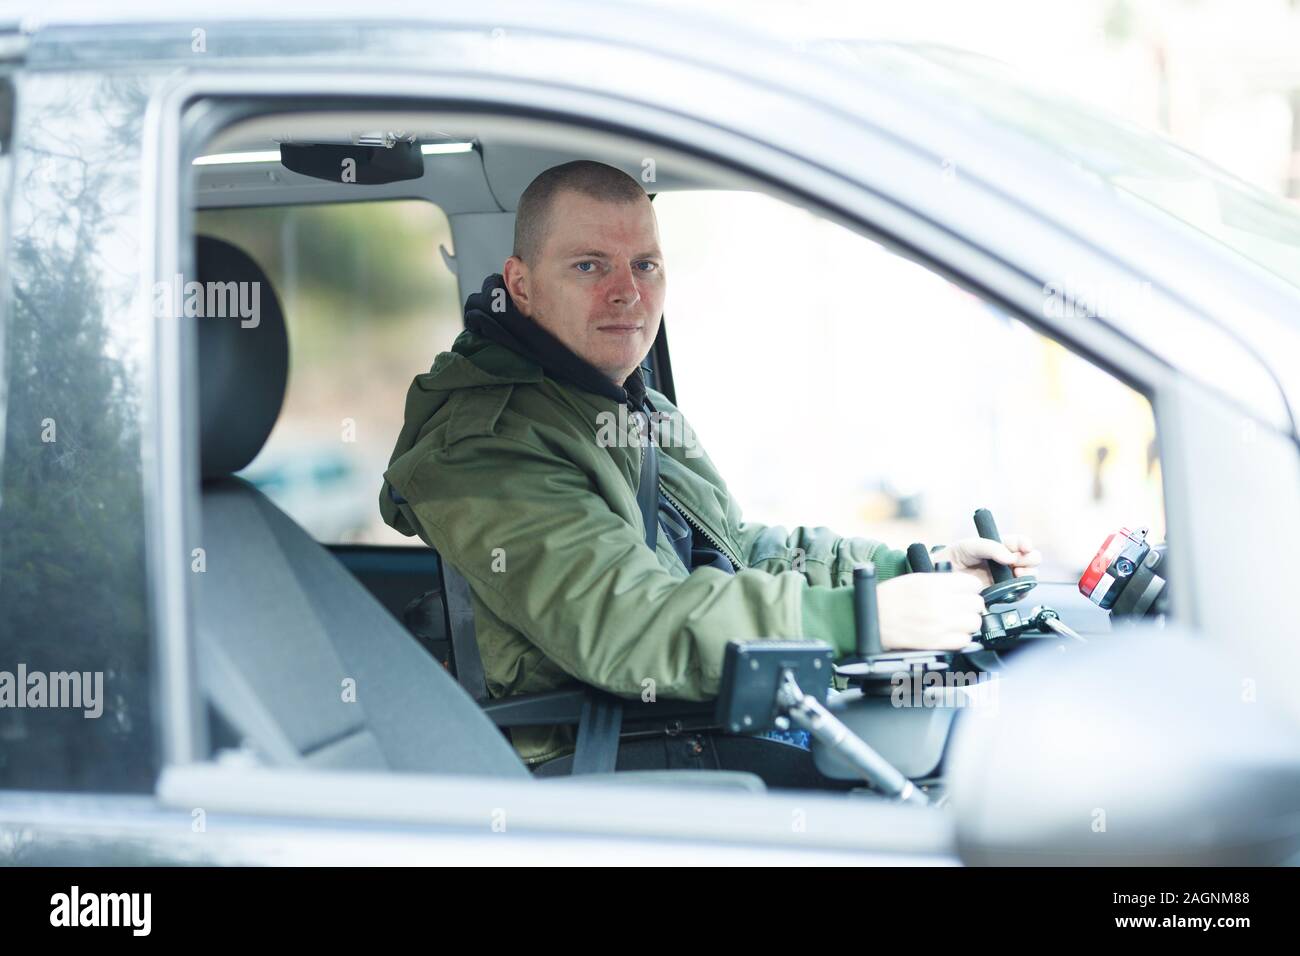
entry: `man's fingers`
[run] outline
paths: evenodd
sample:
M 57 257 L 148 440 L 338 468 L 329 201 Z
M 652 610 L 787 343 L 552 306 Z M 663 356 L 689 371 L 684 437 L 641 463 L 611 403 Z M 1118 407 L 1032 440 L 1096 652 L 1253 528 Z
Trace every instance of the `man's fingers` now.
M 1021 556 L 1016 564 L 1015 573 L 1017 576 L 1032 575 L 1037 566 L 1041 563 L 1041 554 L 1037 551 L 1030 554 Z
M 972 538 L 961 543 L 967 558 L 974 561 L 983 560 L 993 560 L 1005 565 L 1016 568 L 1034 568 L 1042 562 L 1042 554 L 1032 548 L 1032 543 L 1026 535 L 1010 535 L 1002 542 L 979 538 Z
M 971 634 L 974 632 L 959 632 L 955 631 L 944 635 L 936 642 L 935 650 L 944 650 L 953 651 L 958 650 L 971 642 Z
M 964 646 L 971 635 L 979 631 L 985 606 L 978 594 L 963 595 L 947 606 L 943 613 L 943 629 L 961 635 L 963 639 L 962 643 L 954 646 Z M 946 643 L 945 648 L 951 648 Z
M 979 538 L 972 538 L 961 542 L 966 558 L 971 559 L 995 560 L 1006 565 L 1014 565 L 1017 559 L 1016 555 L 1003 543 L 989 539 Z
M 1031 540 L 1028 536 L 1012 534 L 1003 537 L 1003 542 L 1011 551 L 1015 552 L 1028 553 L 1034 550 Z
M 955 591 L 975 595 L 984 588 L 984 583 L 976 574 L 964 570 L 936 575 L 943 583 L 941 586 L 949 588 Z
M 943 624 L 939 626 L 926 642 L 930 649 L 945 650 L 956 650 L 970 643 L 973 634 L 979 632 L 979 620 L 977 616 L 973 622 L 966 616 L 947 617 Z

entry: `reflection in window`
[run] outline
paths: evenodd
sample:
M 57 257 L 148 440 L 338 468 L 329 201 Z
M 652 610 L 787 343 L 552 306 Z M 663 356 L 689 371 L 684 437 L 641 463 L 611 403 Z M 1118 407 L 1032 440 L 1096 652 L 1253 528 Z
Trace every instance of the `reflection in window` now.
M 9 286 L 0 300 L 0 412 L 4 447 L 0 459 L 0 755 L 0 789 L 148 793 L 154 785 L 159 759 L 145 532 L 145 491 L 141 458 L 142 406 L 150 371 L 140 352 L 150 333 L 149 312 L 130 308 L 137 291 L 142 240 L 140 157 L 144 110 L 154 90 L 132 75 L 39 73 L 26 76 L 20 90 L 22 135 L 10 140 L 8 127 L 12 100 L 0 95 L 0 140 L 7 153 L 0 163 L 0 217 L 10 215 L 0 280 Z

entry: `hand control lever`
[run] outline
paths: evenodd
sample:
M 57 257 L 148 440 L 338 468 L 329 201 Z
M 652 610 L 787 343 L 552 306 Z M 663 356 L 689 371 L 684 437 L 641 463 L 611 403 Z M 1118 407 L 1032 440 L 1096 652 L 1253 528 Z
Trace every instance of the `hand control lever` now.
M 879 627 L 879 617 L 875 565 L 869 561 L 855 566 L 853 573 L 853 599 L 855 623 L 855 654 L 860 661 L 882 654 L 882 649 Z
M 990 559 L 986 562 L 994 583 L 980 592 L 987 606 L 1016 603 L 1038 584 L 1034 576 L 1015 577 L 1011 567 Z M 974 514 L 974 520 L 977 532 L 981 538 L 1001 543 L 1001 538 L 992 514 L 988 509 L 980 508 Z

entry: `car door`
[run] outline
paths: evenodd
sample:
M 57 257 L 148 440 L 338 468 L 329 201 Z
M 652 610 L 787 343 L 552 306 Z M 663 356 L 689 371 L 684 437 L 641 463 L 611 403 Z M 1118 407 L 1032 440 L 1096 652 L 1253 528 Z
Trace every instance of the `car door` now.
M 650 852 L 648 841 L 693 846 L 693 852 L 846 853 L 869 859 L 949 860 L 953 849 L 946 817 L 877 804 L 769 796 L 761 812 L 741 797 L 663 796 L 633 787 L 599 799 L 570 785 L 483 784 L 434 778 L 299 771 L 211 759 L 207 721 L 194 680 L 188 556 L 193 538 L 194 436 L 187 431 L 189 335 L 183 326 L 152 321 L 142 308 L 150 281 L 184 271 L 190 211 L 189 160 L 219 128 L 264 112 L 327 108 L 345 93 L 352 107 L 414 106 L 558 124 L 567 134 L 622 136 L 665 177 L 678 165 L 702 183 L 724 171 L 868 235 L 999 305 L 1151 394 L 1157 425 L 1175 436 L 1163 455 L 1172 534 L 1181 532 L 1179 562 L 1192 582 L 1205 567 L 1190 526 L 1203 506 L 1248 512 L 1244 491 L 1213 495 L 1197 475 L 1242 415 L 1139 339 L 1096 317 L 1046 315 L 1041 308 L 1047 260 L 1086 264 L 1094 275 L 1129 278 L 1114 256 L 1072 234 L 1067 224 L 972 176 L 939 201 L 921 185 L 941 167 L 940 155 L 866 120 L 846 104 L 860 89 L 782 51 L 723 46 L 710 66 L 626 37 L 554 37 L 543 30 L 474 36 L 416 21 L 355 36 L 340 70 L 336 32 L 306 24 L 294 40 L 295 57 L 244 24 L 227 27 L 242 55 L 237 65 L 215 54 L 199 61 L 166 45 L 97 48 L 99 57 L 134 61 L 130 76 L 48 72 L 23 84 L 37 118 L 63 100 L 85 97 L 95 108 L 59 118 L 55 138 L 117 153 L 89 202 L 112 200 L 65 269 L 87 269 L 84 300 L 32 299 L 57 315 L 79 317 L 103 337 L 73 378 L 101 386 L 96 398 L 123 396 L 125 442 L 92 444 L 92 473 L 123 475 L 108 501 L 128 549 L 86 548 L 86 515 L 64 496 L 50 503 L 53 534 L 42 546 L 84 553 L 78 575 L 47 574 L 35 594 L 42 604 L 114 615 L 95 631 L 127 638 L 115 647 L 156 694 L 126 697 L 116 734 L 160 733 L 147 752 L 163 769 L 131 778 L 131 807 L 176 855 L 242 851 L 255 857 L 315 826 L 343 836 L 362 829 L 360 855 L 387 853 L 394 835 L 416 830 L 425 853 L 455 844 L 467 852 L 507 852 L 538 839 L 573 848 L 575 839 L 601 836 L 617 851 Z M 103 800 L 106 749 L 73 760 L 101 802 L 77 802 L 74 820 L 66 801 L 4 798 L 11 827 L 41 830 L 41 846 L 68 845 Z M 1282 482 L 1295 472 L 1294 445 L 1263 416 L 1258 464 L 1272 466 Z M 49 167 L 67 178 L 84 158 L 42 158 L 42 137 L 32 136 L 14 165 L 17 174 Z M 64 208 L 54 196 L 34 190 L 15 210 L 15 232 Z M 1192 620 L 1222 618 L 1208 597 L 1186 588 L 1179 610 Z M 564 67 L 574 62 L 609 67 L 610 82 L 573 84 Z M 108 583 L 79 605 L 63 600 L 62 585 L 105 576 Z M 35 496 L 41 485 L 14 467 L 9 445 L 5 491 Z M 36 292 L 43 263 L 33 260 L 12 271 L 15 292 Z M 1156 307 L 1200 327 L 1188 304 L 1161 287 Z M 127 827 L 106 815 L 99 838 L 113 844 Z M 67 377 L 57 350 L 40 353 L 43 369 Z M 36 405 L 52 398 L 54 377 L 32 386 Z M 77 39 L 54 31 L 45 37 L 52 50 Z M 1006 227 L 998 244 L 986 234 L 994 221 Z M 887 108 L 888 92 L 875 91 L 872 108 Z M 170 74 L 181 63 L 191 72 L 178 82 Z M 448 53 L 431 68 L 429 48 Z M 140 268 L 113 269 L 117 256 Z M 651 94 L 637 78 L 656 76 Z

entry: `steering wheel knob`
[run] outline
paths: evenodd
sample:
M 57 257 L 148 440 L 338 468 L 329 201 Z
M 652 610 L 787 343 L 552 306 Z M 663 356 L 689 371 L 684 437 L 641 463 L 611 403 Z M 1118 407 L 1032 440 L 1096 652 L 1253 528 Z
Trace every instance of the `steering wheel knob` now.
M 1006 581 L 996 582 L 980 592 L 986 606 L 1016 603 L 1037 585 L 1036 577 L 1030 576 L 1023 576 Z

